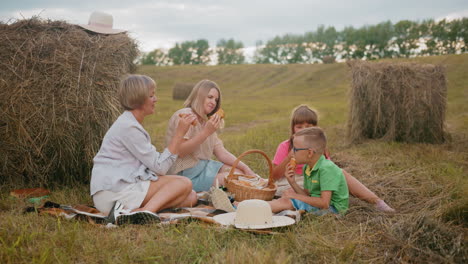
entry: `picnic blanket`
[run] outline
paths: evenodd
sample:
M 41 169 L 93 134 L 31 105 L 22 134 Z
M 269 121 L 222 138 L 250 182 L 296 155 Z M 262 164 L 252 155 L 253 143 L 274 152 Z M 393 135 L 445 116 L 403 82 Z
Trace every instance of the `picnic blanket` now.
M 110 226 L 114 227 L 116 226 L 108 223 L 107 216 L 102 213 L 95 208 L 90 206 L 81 204 L 73 205 L 63 205 L 49 201 L 46 201 L 43 206 L 37 208 L 31 207 L 26 208 L 26 212 L 36 212 L 40 215 L 48 215 L 58 217 L 63 217 L 67 219 L 73 219 L 82 221 L 86 221 L 92 224 L 97 225 Z M 210 224 L 219 225 L 213 218 L 213 216 L 224 213 L 226 211 L 216 209 L 204 200 L 199 200 L 198 206 L 190 207 L 167 209 L 161 211 L 157 214 L 160 218 L 161 222 L 158 225 L 176 224 L 188 220 L 195 220 Z M 296 223 L 300 221 L 302 211 L 285 210 L 277 214 L 290 217 L 294 219 Z

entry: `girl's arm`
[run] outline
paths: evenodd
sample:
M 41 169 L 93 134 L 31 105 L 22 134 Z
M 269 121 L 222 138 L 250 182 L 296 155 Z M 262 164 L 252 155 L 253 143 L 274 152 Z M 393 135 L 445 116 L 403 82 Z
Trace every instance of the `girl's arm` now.
M 275 180 L 277 180 L 281 178 L 285 175 L 286 168 L 292 156 L 292 152 L 289 148 L 289 147 L 291 143 L 289 141 L 285 141 L 281 143 L 280 143 L 277 148 L 273 159 L 273 175 L 272 175 Z
M 290 161 L 292 157 L 292 151 L 290 151 L 288 155 L 284 158 L 282 162 L 278 165 L 273 164 L 273 177 L 276 181 L 277 180 L 283 177 L 285 174 L 287 166 Z
M 220 125 L 220 118 L 218 115 L 214 115 L 212 118 L 207 121 L 202 131 L 202 132 L 187 140 L 185 140 L 180 144 L 179 151 L 179 155 L 180 157 L 184 157 L 194 152 L 209 136 L 215 132 L 216 132 Z
M 220 144 L 214 149 L 214 154 L 219 161 L 227 165 L 232 166 L 237 158 Z M 254 176 L 256 175 L 246 164 L 241 161 L 240 161 L 237 166 L 236 168 L 242 170 L 246 175 L 250 175 Z

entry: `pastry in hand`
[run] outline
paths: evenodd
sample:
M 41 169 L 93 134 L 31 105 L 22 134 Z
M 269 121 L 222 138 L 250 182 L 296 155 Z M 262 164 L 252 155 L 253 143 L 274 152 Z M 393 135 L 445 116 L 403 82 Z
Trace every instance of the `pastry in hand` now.
M 220 108 L 215 114 L 218 114 L 221 120 L 222 119 L 225 117 L 225 113 L 224 110 Z M 211 117 L 210 115 L 210 119 L 213 115 L 214 117 L 214 113 Z
M 182 118 L 183 118 L 188 115 L 190 114 L 187 113 L 179 113 L 179 117 Z M 190 124 L 194 126 L 197 124 L 197 120 L 195 120 Z
M 290 167 L 295 170 L 296 168 L 297 163 L 296 162 L 295 158 L 291 158 L 290 162 L 289 163 Z

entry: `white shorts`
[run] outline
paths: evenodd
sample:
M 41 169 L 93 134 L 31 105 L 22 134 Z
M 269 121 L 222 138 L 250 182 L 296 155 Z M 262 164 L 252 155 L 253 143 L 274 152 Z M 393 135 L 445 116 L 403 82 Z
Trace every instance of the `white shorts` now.
M 282 177 L 280 180 L 276 181 L 277 186 L 277 190 L 275 194 L 277 196 L 281 196 L 284 191 L 290 188 L 292 188 L 288 182 L 286 178 L 287 177 Z M 304 177 L 303 175 L 295 174 L 295 178 L 296 182 L 299 186 L 303 188 L 304 181 Z
M 105 214 L 109 213 L 116 201 L 121 202 L 124 206 L 125 209 L 132 210 L 140 207 L 145 198 L 149 188 L 151 181 L 147 180 L 148 181 L 140 181 L 134 184 L 130 184 L 120 192 L 114 192 L 103 190 L 98 192 L 93 195 L 93 201 L 96 209 Z

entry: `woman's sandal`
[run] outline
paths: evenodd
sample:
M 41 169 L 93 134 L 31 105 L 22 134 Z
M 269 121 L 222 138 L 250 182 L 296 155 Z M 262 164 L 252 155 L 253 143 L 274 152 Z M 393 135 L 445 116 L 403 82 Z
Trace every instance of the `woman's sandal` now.
M 235 212 L 236 210 L 231 203 L 229 198 L 227 194 L 222 190 L 218 187 L 218 182 L 216 179 L 216 186 L 212 186 L 210 189 L 210 198 L 213 205 L 216 209 L 222 210 L 228 212 Z
M 117 215 L 115 224 L 118 225 L 132 224 L 139 225 L 158 223 L 161 222 L 160 218 L 155 213 L 148 211 L 136 211 L 138 212 L 134 212 L 126 214 Z

